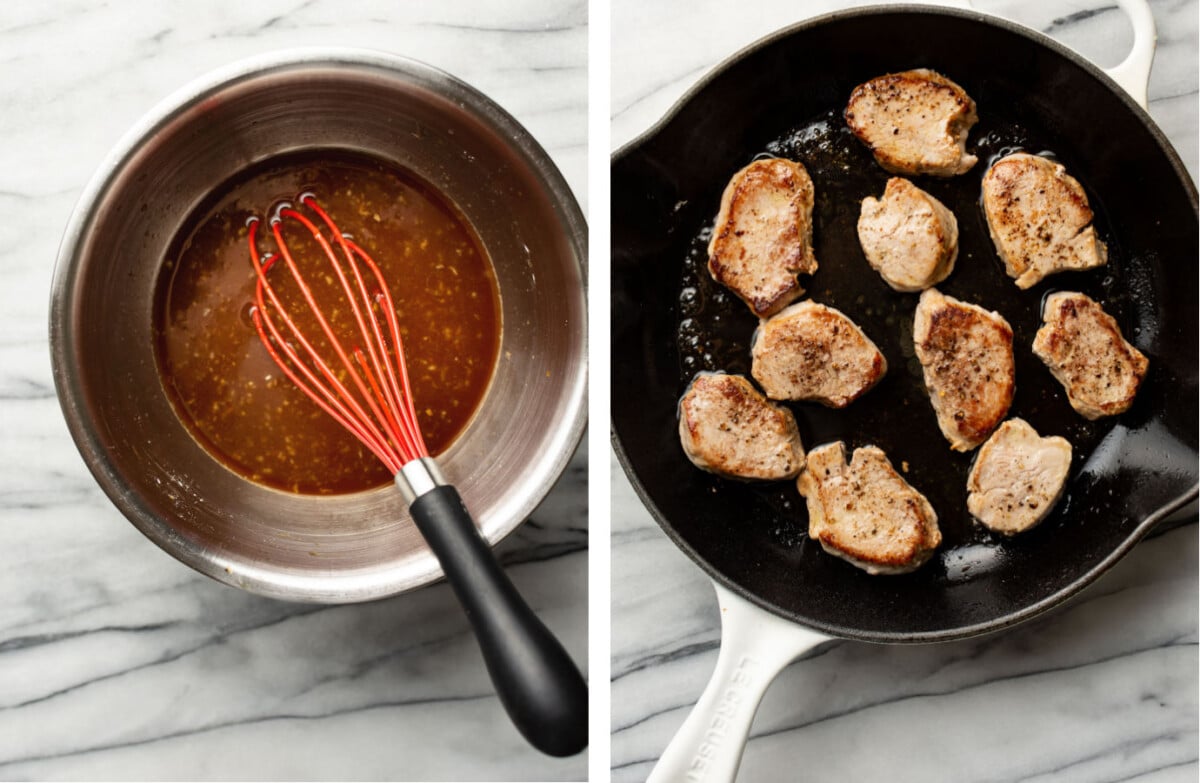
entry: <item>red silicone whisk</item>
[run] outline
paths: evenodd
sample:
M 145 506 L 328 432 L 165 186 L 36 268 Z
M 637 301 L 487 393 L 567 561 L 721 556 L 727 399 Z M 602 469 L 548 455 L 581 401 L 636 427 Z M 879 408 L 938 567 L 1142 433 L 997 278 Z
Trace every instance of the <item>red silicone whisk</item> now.
M 370 255 L 340 230 L 310 192 L 296 200 L 312 217 L 289 203 L 279 207 L 268 223 L 278 253 L 258 253 L 259 218 L 249 220 L 249 248 L 258 283 L 252 319 L 263 344 L 283 373 L 320 407 L 364 444 L 391 472 L 417 526 L 441 564 L 474 629 L 498 695 L 517 728 L 539 750 L 558 757 L 577 753 L 587 745 L 587 684 L 564 649 L 528 607 L 503 572 L 453 486 L 447 483 L 425 445 L 415 413 L 398 320 L 386 280 Z M 291 221 L 318 245 L 329 269 L 303 269 L 283 238 L 283 228 Z M 337 302 L 319 302 L 306 278 L 331 271 Z M 270 280 L 282 261 L 300 293 L 285 302 Z M 317 324 L 320 335 L 306 335 L 287 308 L 305 308 Z M 325 308 L 347 306 L 355 327 L 338 329 L 326 316 Z

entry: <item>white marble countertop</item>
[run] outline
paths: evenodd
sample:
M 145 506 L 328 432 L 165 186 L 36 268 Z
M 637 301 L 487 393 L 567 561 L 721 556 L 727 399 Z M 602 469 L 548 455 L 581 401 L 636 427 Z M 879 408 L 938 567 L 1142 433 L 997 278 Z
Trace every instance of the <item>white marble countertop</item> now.
M 899 647 L 843 642 L 786 669 L 768 692 L 755 720 L 739 781 L 828 780 L 857 781 L 1195 781 L 1197 777 L 1197 526 L 1193 523 L 1147 540 L 1065 609 L 1004 634 L 937 646 Z M 717 606 L 709 580 L 665 536 L 644 509 L 614 458 L 612 514 L 612 781 L 642 781 L 697 699 L 715 666 L 720 632 Z M 777 28 L 844 5 L 826 0 L 741 3 L 613 0 L 612 144 L 615 150 L 657 121 L 684 92 L 721 60 Z M 1195 178 L 1197 170 L 1197 3 L 1151 0 L 1160 42 L 1150 85 L 1150 112 L 1175 145 Z M 986 1 L 975 6 L 1041 29 L 1107 67 L 1122 59 L 1133 36 L 1119 9 L 1107 0 Z
M 442 68 L 480 89 L 516 116 L 548 150 L 582 202 L 586 191 L 587 4 L 549 1 L 412 3 L 273 0 L 159 3 L 65 0 L 0 6 L 0 459 L 0 596 L 0 779 L 251 779 L 576 780 L 586 778 L 587 754 L 556 761 L 529 748 L 510 725 L 492 689 L 464 618 L 446 584 L 376 603 L 336 607 L 287 604 L 254 596 L 203 578 L 160 551 L 127 522 L 92 481 L 67 432 L 53 390 L 47 345 L 47 306 L 54 258 L 67 218 L 86 180 L 127 127 L 171 91 L 208 70 L 263 51 L 297 45 L 363 46 L 410 56 Z M 500 549 L 512 579 L 577 661 L 585 662 L 587 647 L 587 575 L 586 448 L 545 503 Z

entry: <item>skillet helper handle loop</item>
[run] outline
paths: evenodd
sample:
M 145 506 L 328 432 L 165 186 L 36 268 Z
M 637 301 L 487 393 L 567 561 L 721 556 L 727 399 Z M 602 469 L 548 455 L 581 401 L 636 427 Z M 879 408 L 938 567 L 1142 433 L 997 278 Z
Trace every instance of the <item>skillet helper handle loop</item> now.
M 721 645 L 716 668 L 704 692 L 650 774 L 647 783 L 730 783 L 735 779 L 754 716 L 768 686 L 785 666 L 805 652 L 831 639 L 826 636 L 771 614 L 714 582 L 720 608 L 722 625 Z
M 501 701 L 517 729 L 537 749 L 551 756 L 570 756 L 579 752 L 587 746 L 588 697 L 586 681 L 563 647 L 527 605 L 503 571 L 453 486 L 442 485 L 423 493 L 409 505 L 415 523 L 437 557 L 473 627 L 488 670 Z
M 1133 30 L 1133 44 L 1130 52 L 1122 62 L 1110 68 L 1104 69 L 1106 74 L 1116 82 L 1143 108 L 1148 108 L 1148 90 L 1150 74 L 1156 48 L 1157 35 L 1155 22 L 1148 0 L 1117 0 L 1117 3 L 1129 17 Z
M 1117 5 L 1128 15 L 1133 31 L 1133 42 L 1130 53 L 1117 65 L 1103 70 L 1111 78 L 1143 109 L 1148 109 L 1148 85 L 1157 42 L 1156 24 L 1148 0 L 1116 0 Z M 938 4 L 968 9 L 974 9 L 971 0 L 932 0 Z

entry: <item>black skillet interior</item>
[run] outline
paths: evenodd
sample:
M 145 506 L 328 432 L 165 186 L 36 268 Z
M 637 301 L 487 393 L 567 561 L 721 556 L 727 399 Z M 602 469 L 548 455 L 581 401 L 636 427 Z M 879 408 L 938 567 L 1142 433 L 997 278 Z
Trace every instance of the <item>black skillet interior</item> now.
M 612 399 L 614 445 L 635 487 L 666 532 L 710 574 L 752 600 L 783 616 L 839 636 L 884 641 L 925 641 L 969 635 L 1003 627 L 1050 607 L 1086 584 L 1132 546 L 1153 521 L 1197 494 L 1197 220 L 1195 187 L 1164 138 L 1132 103 L 1074 54 L 1014 26 L 962 12 L 892 8 L 853 11 L 818 19 L 772 37 L 737 56 L 688 97 L 665 123 L 615 157 L 612 168 Z M 757 321 L 738 299 L 712 282 L 705 269 L 707 232 L 729 176 L 757 156 L 771 154 L 804 162 L 816 185 L 815 247 L 820 269 L 804 282 L 810 297 L 848 313 L 885 352 L 890 369 L 881 384 L 842 412 L 810 404 L 792 404 L 806 447 L 842 438 L 851 446 L 877 443 L 937 509 L 945 543 L 932 561 L 910 576 L 872 577 L 827 554 L 806 538 L 807 512 L 792 482 L 754 485 L 714 477 L 691 466 L 678 445 L 676 403 L 690 378 L 701 369 L 749 374 L 749 345 Z M 854 86 L 876 75 L 916 67 L 930 67 L 959 82 L 977 102 L 980 119 L 967 144 L 981 162 L 960 178 L 915 180 L 957 214 L 961 239 L 957 268 L 939 290 L 1001 312 L 1014 327 L 1018 387 L 1010 415 L 1024 417 L 1043 434 L 1062 434 L 1074 444 L 1075 455 L 1065 498 L 1040 528 L 1008 541 L 974 525 L 965 509 L 965 480 L 972 456 L 952 453 L 936 426 L 911 349 L 911 322 L 918 295 L 895 293 L 867 266 L 854 228 L 862 197 L 881 194 L 888 176 L 844 126 L 840 113 Z M 980 181 L 991 157 L 1016 149 L 1053 154 L 1084 184 L 1111 255 L 1107 268 L 1060 274 L 1025 292 L 1014 287 L 993 250 L 978 202 Z M 1078 289 L 1097 299 L 1118 319 L 1126 336 L 1151 358 L 1149 374 L 1131 411 L 1091 424 L 1071 410 L 1060 387 L 1030 350 L 1045 294 Z

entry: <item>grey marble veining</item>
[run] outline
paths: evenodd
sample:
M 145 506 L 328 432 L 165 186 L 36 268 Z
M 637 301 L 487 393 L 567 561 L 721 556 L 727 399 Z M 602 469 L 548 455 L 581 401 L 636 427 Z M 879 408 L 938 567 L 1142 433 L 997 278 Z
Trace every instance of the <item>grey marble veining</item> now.
M 936 646 L 902 647 L 835 642 L 787 668 L 767 693 L 754 724 L 738 780 L 869 781 L 1195 781 L 1197 777 L 1197 527 L 1194 523 L 1148 539 L 1067 607 L 1004 634 Z M 613 458 L 612 763 L 614 782 L 643 781 L 700 694 L 715 665 L 720 633 L 717 607 L 709 579 L 670 542 L 646 512 Z M 773 30 L 844 5 L 826 0 L 730 4 L 613 0 L 612 107 L 614 150 L 646 130 L 717 63 Z M 1150 83 L 1150 114 L 1173 142 L 1193 176 L 1197 176 L 1197 2 L 1153 1 L 1159 44 Z M 1123 59 L 1133 36 L 1117 6 L 1097 0 L 1040 2 L 987 0 L 974 5 L 1037 28 L 1107 67 Z
M 0 779 L 222 779 L 577 780 L 586 777 L 587 755 L 556 761 L 531 750 L 512 728 L 495 697 L 463 615 L 445 584 L 371 604 L 335 607 L 290 604 L 264 599 L 212 582 L 173 560 L 142 537 L 100 493 L 71 442 L 53 393 L 46 338 L 49 286 L 59 239 L 81 187 L 126 128 L 174 89 L 211 69 L 268 50 L 299 45 L 361 46 L 406 55 L 445 69 L 483 91 L 517 117 L 548 150 L 582 203 L 586 194 L 587 4 L 582 2 L 416 3 L 311 1 L 108 3 L 82 2 L 9 3 L 0 8 L 0 387 L 0 624 Z M 499 550 L 513 581 L 578 662 L 587 661 L 587 573 L 586 446 L 544 504 Z

